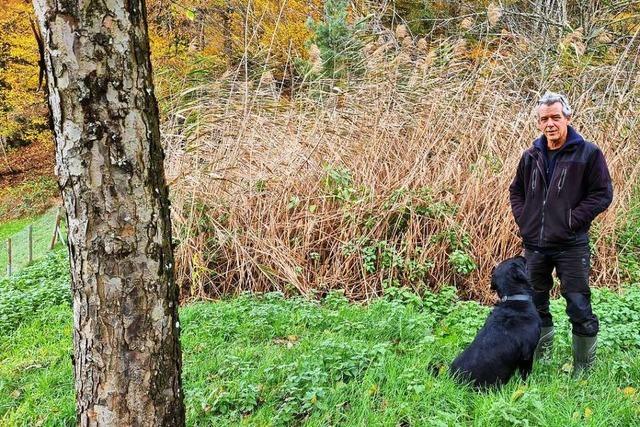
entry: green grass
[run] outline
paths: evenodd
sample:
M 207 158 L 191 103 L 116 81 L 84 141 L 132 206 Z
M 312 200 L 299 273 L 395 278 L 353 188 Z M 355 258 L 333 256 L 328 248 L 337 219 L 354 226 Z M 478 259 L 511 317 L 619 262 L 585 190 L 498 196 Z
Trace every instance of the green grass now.
M 56 214 L 57 209 L 53 208 L 37 218 L 25 218 L 17 220 L 13 220 L 0 225 L 0 277 L 7 275 L 7 249 L 6 240 L 12 238 L 12 272 L 15 274 L 28 265 L 28 229 L 29 225 L 33 225 L 33 257 L 34 261 L 41 258 L 46 255 L 49 251 Z M 62 220 L 62 234 L 66 237 L 66 230 L 64 222 Z M 63 245 L 58 241 L 57 246 Z
M 570 349 L 569 330 L 562 300 L 552 302 L 558 328 L 552 361 L 537 365 L 526 384 L 517 378 L 500 390 L 480 393 L 452 381 L 444 371 L 448 364 L 474 336 L 490 309 L 471 302 L 455 301 L 451 287 L 438 295 L 429 294 L 422 298 L 403 290 L 394 289 L 385 297 L 366 306 L 350 304 L 336 292 L 320 303 L 299 298 L 284 299 L 278 294 L 243 296 L 218 302 L 194 304 L 181 308 L 182 340 L 184 359 L 183 376 L 189 426 L 257 425 L 360 426 L 364 425 L 483 426 L 628 426 L 640 424 L 640 394 L 633 391 L 640 386 L 640 287 L 629 287 L 623 295 L 602 289 L 594 291 L 594 304 L 603 324 L 597 366 L 587 380 L 572 381 L 569 375 Z M 73 425 L 75 420 L 71 358 L 72 315 L 68 304 L 42 309 L 29 321 L 24 321 L 14 330 L 0 336 L 0 425 Z
M 6 239 L 19 232 L 29 225 L 29 223 L 33 221 L 33 218 L 26 218 L 16 219 L 0 224 L 0 241 L 6 241 Z

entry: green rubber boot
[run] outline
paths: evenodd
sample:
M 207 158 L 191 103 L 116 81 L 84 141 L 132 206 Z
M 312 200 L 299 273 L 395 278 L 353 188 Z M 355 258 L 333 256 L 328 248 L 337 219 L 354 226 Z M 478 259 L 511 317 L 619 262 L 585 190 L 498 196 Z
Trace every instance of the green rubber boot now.
M 539 341 L 534 353 L 534 360 L 539 360 L 550 356 L 553 344 L 554 330 L 554 326 L 548 327 L 542 327 Z
M 595 361 L 597 341 L 597 336 L 591 337 L 585 337 L 572 334 L 573 371 L 572 377 L 576 378 L 587 372 L 591 367 Z

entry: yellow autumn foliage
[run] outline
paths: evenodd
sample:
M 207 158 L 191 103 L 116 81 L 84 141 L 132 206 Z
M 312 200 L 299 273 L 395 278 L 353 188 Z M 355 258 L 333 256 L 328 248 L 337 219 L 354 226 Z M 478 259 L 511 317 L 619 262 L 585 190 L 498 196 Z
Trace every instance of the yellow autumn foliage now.
M 290 69 L 295 58 L 307 58 L 307 42 L 312 34 L 306 24 L 308 17 L 317 18 L 322 10 L 323 0 L 290 0 L 286 1 L 266 0 L 241 1 L 237 0 L 186 0 L 180 3 L 164 0 L 148 0 L 149 27 L 154 65 L 159 73 L 157 81 L 165 92 L 185 80 L 207 80 L 226 71 L 249 72 L 249 78 L 259 77 L 263 71 L 268 70 L 279 80 L 290 77 Z
M 294 58 L 307 57 L 307 43 L 311 34 L 306 22 L 309 17 L 317 18 L 322 10 L 323 0 L 252 0 L 188 0 L 177 2 L 170 0 L 147 0 L 150 41 L 158 94 L 161 99 L 201 82 L 207 82 L 228 70 L 249 71 L 249 78 L 259 77 L 267 69 L 277 80 L 290 79 Z M 27 0 L 0 0 L 0 139 L 12 145 L 22 145 L 51 138 L 47 126 L 47 110 L 43 90 L 38 91 L 38 49 L 29 21 L 34 17 L 31 2 Z
M 31 2 L 23 0 L 0 0 L 0 143 L 5 142 L 11 145 L 23 145 L 48 138 L 46 108 L 43 91 L 37 91 L 39 68 L 37 64 L 39 55 L 36 42 L 29 21 L 33 14 Z

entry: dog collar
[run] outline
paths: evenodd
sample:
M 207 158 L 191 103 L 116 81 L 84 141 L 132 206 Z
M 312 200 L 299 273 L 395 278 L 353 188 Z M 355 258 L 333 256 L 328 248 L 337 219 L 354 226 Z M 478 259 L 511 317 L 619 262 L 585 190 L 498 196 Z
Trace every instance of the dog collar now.
M 530 295 L 522 294 L 515 294 L 517 295 L 503 296 L 500 300 L 500 302 L 513 301 L 531 301 L 532 299 Z

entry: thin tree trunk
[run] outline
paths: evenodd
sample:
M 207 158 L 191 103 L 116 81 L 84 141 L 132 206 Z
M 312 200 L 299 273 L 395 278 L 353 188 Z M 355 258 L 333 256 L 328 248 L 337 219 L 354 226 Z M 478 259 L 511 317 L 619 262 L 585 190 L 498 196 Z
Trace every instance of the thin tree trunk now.
M 185 425 L 180 372 L 181 357 L 168 192 L 163 170 L 163 153 L 160 143 L 158 111 L 153 89 L 147 28 L 145 0 L 85 2 L 77 0 L 33 0 L 44 42 L 49 93 L 56 143 L 56 170 L 67 214 L 74 313 L 74 370 L 78 423 L 82 425 L 171 426 Z
M 6 142 L 5 137 L 1 136 L 0 137 L 0 148 L 2 151 L 4 161 L 7 167 L 7 170 L 11 173 L 15 172 L 14 171 L 11 165 L 8 160 L 8 156 L 6 150 Z
M 233 59 L 232 30 L 231 26 L 232 24 L 231 20 L 232 20 L 233 8 L 227 0 L 225 3 L 220 9 L 220 15 L 222 19 L 223 37 L 224 42 L 223 47 L 223 51 L 225 55 L 227 62 L 228 67 L 233 67 Z

